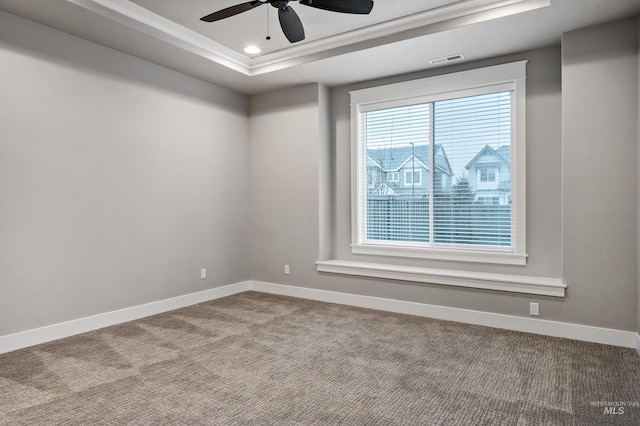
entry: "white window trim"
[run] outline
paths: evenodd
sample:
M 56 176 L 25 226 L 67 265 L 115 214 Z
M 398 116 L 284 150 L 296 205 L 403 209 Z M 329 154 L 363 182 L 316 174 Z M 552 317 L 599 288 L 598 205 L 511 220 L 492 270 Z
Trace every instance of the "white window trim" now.
M 389 256 L 514 265 L 526 265 L 526 152 L 526 61 L 510 63 L 394 84 L 359 90 L 350 92 L 351 98 L 351 155 L 352 161 L 351 174 L 352 186 L 351 190 L 352 220 L 352 253 L 359 254 Z M 513 138 L 511 171 L 512 199 L 511 207 L 512 221 L 515 225 L 512 234 L 513 248 L 508 251 L 494 248 L 445 249 L 435 248 L 413 247 L 409 244 L 363 244 L 359 223 L 360 218 L 364 217 L 364 205 L 359 193 L 358 180 L 366 170 L 358 144 L 361 113 L 375 109 L 377 105 L 384 103 L 386 108 L 406 104 L 408 100 L 419 102 L 432 101 L 438 97 L 447 98 L 454 92 L 481 90 L 487 86 L 508 85 L 511 89 L 515 89 Z
M 399 172 L 395 171 L 396 172 L 388 172 L 387 181 L 390 182 L 399 182 L 400 178 L 399 177 Z

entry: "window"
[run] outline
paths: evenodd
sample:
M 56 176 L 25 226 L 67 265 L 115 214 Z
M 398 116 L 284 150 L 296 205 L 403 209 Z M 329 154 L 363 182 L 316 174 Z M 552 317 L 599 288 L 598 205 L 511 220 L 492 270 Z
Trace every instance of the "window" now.
M 399 172 L 389 172 L 387 176 L 387 181 L 390 182 L 398 182 L 399 180 Z
M 481 168 L 480 170 L 479 168 L 480 178 L 480 182 L 495 182 L 496 180 L 496 169 L 492 168 Z
M 499 197 L 493 197 L 481 196 L 477 198 L 477 203 L 484 205 L 498 205 L 500 200 Z
M 422 171 L 420 170 L 405 170 L 404 173 L 404 185 L 407 186 L 413 186 L 411 185 L 420 186 L 422 185 Z
M 526 264 L 525 225 L 525 88 L 524 84 L 526 61 L 351 92 L 354 178 L 352 186 L 352 251 L 356 253 L 510 264 Z M 403 185 L 383 192 L 371 190 L 365 183 L 372 164 L 386 172 L 390 182 L 393 170 L 402 169 Z

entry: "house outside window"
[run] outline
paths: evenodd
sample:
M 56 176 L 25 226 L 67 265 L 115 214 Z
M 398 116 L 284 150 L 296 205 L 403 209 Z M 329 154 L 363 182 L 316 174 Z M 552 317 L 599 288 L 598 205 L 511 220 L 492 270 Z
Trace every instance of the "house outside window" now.
M 525 133 L 524 94 L 525 61 L 352 92 L 353 151 L 355 178 L 352 184 L 352 249 L 354 253 L 512 264 L 526 264 L 525 225 Z M 361 176 L 386 173 L 386 183 L 378 182 L 376 187 L 367 184 Z M 392 179 L 394 172 L 403 177 L 402 186 Z
M 493 204 L 493 199 L 498 199 L 497 205 L 510 205 L 511 183 L 511 144 L 503 144 L 497 147 L 493 147 L 488 144 L 481 149 L 465 167 L 470 177 L 470 183 L 475 189 L 476 201 L 480 204 Z M 492 202 L 484 202 L 485 199 Z

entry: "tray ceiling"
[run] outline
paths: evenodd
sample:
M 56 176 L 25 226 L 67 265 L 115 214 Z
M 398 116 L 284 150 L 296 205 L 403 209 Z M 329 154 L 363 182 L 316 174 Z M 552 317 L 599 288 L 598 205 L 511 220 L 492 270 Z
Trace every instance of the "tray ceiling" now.
M 200 79 L 248 94 L 300 84 L 317 82 L 332 86 L 409 73 L 447 64 L 432 59 L 462 54 L 462 61 L 474 61 L 559 44 L 565 32 L 615 20 L 638 17 L 640 10 L 640 0 L 377 0 L 370 15 L 351 15 L 325 11 L 302 5 L 294 0 L 290 3 L 302 20 L 307 38 L 302 42 L 291 44 L 282 35 L 275 8 L 265 5 L 221 21 L 206 23 L 199 20 L 203 16 L 243 1 L 223 0 L 0 0 L 0 13 L 7 12 Z M 243 50 L 250 43 L 262 48 L 261 54 L 248 55 Z M 271 40 L 265 40 L 268 14 Z
M 193 0 L 188 2 L 180 1 L 130 0 L 156 14 L 179 24 L 190 30 L 216 41 L 241 54 L 247 45 L 254 45 L 260 47 L 263 55 L 292 47 L 281 32 L 278 19 L 277 9 L 267 4 L 237 15 L 212 23 L 201 22 L 199 18 L 208 14 L 247 1 L 245 0 Z M 306 39 L 295 45 L 300 45 L 340 35 L 418 14 L 437 11 L 442 8 L 456 6 L 463 10 L 468 8 L 479 1 L 461 0 L 431 0 L 427 1 L 405 0 L 388 1 L 376 0 L 370 15 L 354 15 L 331 12 L 302 5 L 292 0 L 289 5 L 296 11 L 305 28 Z M 272 39 L 266 41 L 267 30 Z M 500 3 L 492 0 L 484 3 Z
M 548 6 L 550 0 L 443 0 L 415 1 L 408 0 L 390 1 L 377 0 L 370 15 L 348 15 L 315 9 L 292 2 L 309 33 L 304 41 L 291 44 L 282 36 L 277 20 L 275 9 L 268 5 L 213 23 L 200 22 L 199 18 L 212 12 L 239 3 L 234 0 L 226 0 L 215 2 L 203 0 L 182 1 L 123 0 L 65 0 L 195 53 L 207 56 L 211 60 L 241 73 L 252 76 L 275 71 L 313 61 L 459 27 L 513 15 Z M 256 44 L 264 50 L 261 54 L 251 55 L 244 53 L 243 48 L 248 44 Z M 265 40 L 267 13 L 274 16 L 269 18 L 272 40 Z

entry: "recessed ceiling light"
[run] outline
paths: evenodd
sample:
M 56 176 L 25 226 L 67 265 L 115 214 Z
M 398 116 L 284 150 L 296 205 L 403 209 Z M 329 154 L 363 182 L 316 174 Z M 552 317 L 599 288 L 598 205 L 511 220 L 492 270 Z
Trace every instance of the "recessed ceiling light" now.
M 261 52 L 261 50 L 259 47 L 252 45 L 250 45 L 244 48 L 244 52 L 248 54 L 257 54 Z

